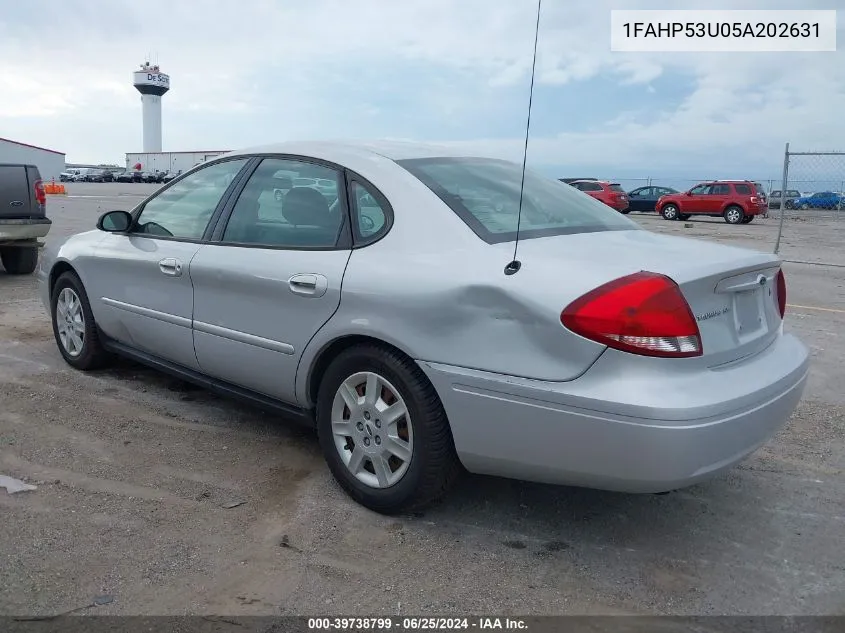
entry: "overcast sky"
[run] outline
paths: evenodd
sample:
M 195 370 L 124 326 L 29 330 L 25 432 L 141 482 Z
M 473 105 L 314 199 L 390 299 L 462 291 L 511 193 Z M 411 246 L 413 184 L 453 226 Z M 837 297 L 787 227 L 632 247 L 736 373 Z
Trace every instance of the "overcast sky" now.
M 534 0 L 207 0 L 76 1 L 28 0 L 2 3 L 0 35 L 0 136 L 64 151 L 69 162 L 124 162 L 124 152 L 141 150 L 141 103 L 130 76 L 149 53 L 171 77 L 171 90 L 163 99 L 163 150 L 218 150 L 292 139 L 335 138 L 393 138 L 466 143 L 487 154 L 520 159 L 524 132 L 536 6 Z M 621 177 L 687 174 L 691 177 L 775 177 L 780 173 L 784 143 L 790 141 L 794 149 L 845 149 L 845 15 L 839 15 L 838 53 L 656 54 L 610 53 L 610 8 L 728 8 L 731 1 L 544 0 L 529 163 L 564 175 Z M 741 8 L 845 8 L 845 0 L 745 0 Z

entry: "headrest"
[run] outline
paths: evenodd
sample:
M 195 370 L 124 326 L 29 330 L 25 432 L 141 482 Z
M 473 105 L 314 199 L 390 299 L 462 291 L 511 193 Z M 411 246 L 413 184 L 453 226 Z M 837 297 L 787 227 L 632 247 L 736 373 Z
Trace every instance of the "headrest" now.
M 282 213 L 286 221 L 295 226 L 302 225 L 329 227 L 336 223 L 331 216 L 329 205 L 324 196 L 314 189 L 309 187 L 295 187 L 287 192 L 283 200 Z

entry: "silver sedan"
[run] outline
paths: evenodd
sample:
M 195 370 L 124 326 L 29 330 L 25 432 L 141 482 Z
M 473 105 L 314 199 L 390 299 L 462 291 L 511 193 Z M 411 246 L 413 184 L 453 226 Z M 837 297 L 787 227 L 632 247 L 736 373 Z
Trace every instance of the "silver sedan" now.
M 787 286 L 776 255 L 651 233 L 598 201 L 562 183 L 527 172 L 523 190 L 521 165 L 412 144 L 388 143 L 290 143 L 235 152 L 200 165 L 158 190 L 134 209 L 106 212 L 92 231 L 75 235 L 41 259 L 42 296 L 51 317 L 59 350 L 68 364 L 83 371 L 103 366 L 117 353 L 209 388 L 271 408 L 315 426 L 330 471 L 354 500 L 386 514 L 419 507 L 439 497 L 463 470 L 536 481 L 639 493 L 660 492 L 691 485 L 726 470 L 760 447 L 788 420 L 802 395 L 808 371 L 807 348 L 783 330 Z

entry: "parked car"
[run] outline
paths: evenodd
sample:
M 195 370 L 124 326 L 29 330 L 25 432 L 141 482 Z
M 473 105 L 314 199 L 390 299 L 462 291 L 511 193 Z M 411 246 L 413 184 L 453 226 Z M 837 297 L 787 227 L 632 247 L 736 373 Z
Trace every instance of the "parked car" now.
M 90 170 L 81 170 L 71 177 L 71 182 L 84 182 L 87 180 L 88 172 Z
M 780 190 L 773 190 L 768 197 L 768 207 L 771 209 L 780 209 L 782 203 L 785 209 L 793 209 L 795 200 L 801 197 L 801 193 L 796 190 L 788 190 L 784 192 Z
M 823 209 L 830 210 L 845 207 L 845 199 L 841 193 L 835 192 L 828 191 L 813 193 L 812 195 L 795 199 L 794 203 L 794 207 L 800 209 Z
M 285 143 L 218 156 L 156 191 L 133 209 L 105 212 L 95 228 L 49 248 L 40 272 L 41 295 L 51 319 L 58 349 L 69 366 L 85 371 L 108 364 L 112 354 L 126 356 L 213 389 L 289 414 L 316 428 L 320 447 L 336 480 L 358 502 L 381 513 L 407 512 L 439 497 L 464 468 L 472 472 L 637 493 L 671 491 L 709 478 L 740 462 L 778 431 L 797 407 L 808 373 L 808 349 L 782 327 L 786 306 L 786 281 L 777 255 L 652 232 L 563 183 L 525 171 L 522 165 L 406 143 L 318 143 Z M 338 198 L 330 202 L 311 187 L 292 187 L 279 206 L 272 194 L 280 169 L 337 183 Z
M 75 168 L 71 168 L 60 173 L 60 182 L 69 182 L 73 180 L 75 176 L 79 174 L 80 170 Z
M 767 204 L 758 192 L 756 183 L 749 181 L 713 181 L 699 184 L 686 192 L 669 194 L 659 197 L 656 208 L 666 220 L 686 220 L 695 215 L 721 216 L 730 224 L 750 223 L 755 216 L 765 214 L 767 210 Z
M 133 172 L 129 171 L 124 172 L 120 173 L 115 176 L 115 182 L 128 183 L 134 181 L 134 177 Z
M 44 237 L 49 233 L 51 222 L 46 215 L 46 194 L 38 166 L 27 164 L 0 163 L 0 260 L 8 274 L 31 274 L 36 268 L 39 255 L 38 239 Z
M 100 170 L 91 170 L 86 173 L 84 178 L 85 182 L 92 182 L 101 183 L 105 181 L 104 171 Z
M 622 187 L 617 183 L 612 183 L 605 181 L 582 180 L 569 183 L 567 184 L 577 189 L 604 203 L 614 209 L 626 215 L 630 210 L 628 196 Z
M 181 174 L 183 170 L 179 170 L 178 172 L 169 171 L 163 176 L 161 181 L 164 183 L 167 183 L 173 180 Z
M 656 205 L 658 200 L 661 196 L 678 193 L 675 189 L 667 187 L 655 186 L 644 186 L 632 190 L 628 192 L 629 206 L 629 211 L 652 212 L 656 211 Z
M 115 180 L 115 174 L 113 171 L 107 170 L 102 171 L 103 182 L 114 182 Z

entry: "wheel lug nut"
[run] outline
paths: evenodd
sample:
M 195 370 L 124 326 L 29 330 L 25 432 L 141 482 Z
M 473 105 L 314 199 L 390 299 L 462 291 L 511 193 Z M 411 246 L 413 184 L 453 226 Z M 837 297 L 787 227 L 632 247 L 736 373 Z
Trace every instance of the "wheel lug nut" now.
M 371 419 L 370 418 L 370 413 L 365 411 L 364 414 L 364 418 L 367 420 Z
M 375 436 L 375 441 L 376 445 L 381 445 L 381 440 L 379 435 Z
M 364 438 L 364 444 L 365 446 L 369 446 L 370 444 L 370 439 L 368 438 Z
M 362 422 L 358 422 L 356 426 L 357 430 L 359 431 L 363 431 L 364 429 L 363 423 Z
M 376 428 L 381 428 L 381 422 L 378 418 L 377 420 L 376 418 L 375 423 Z

